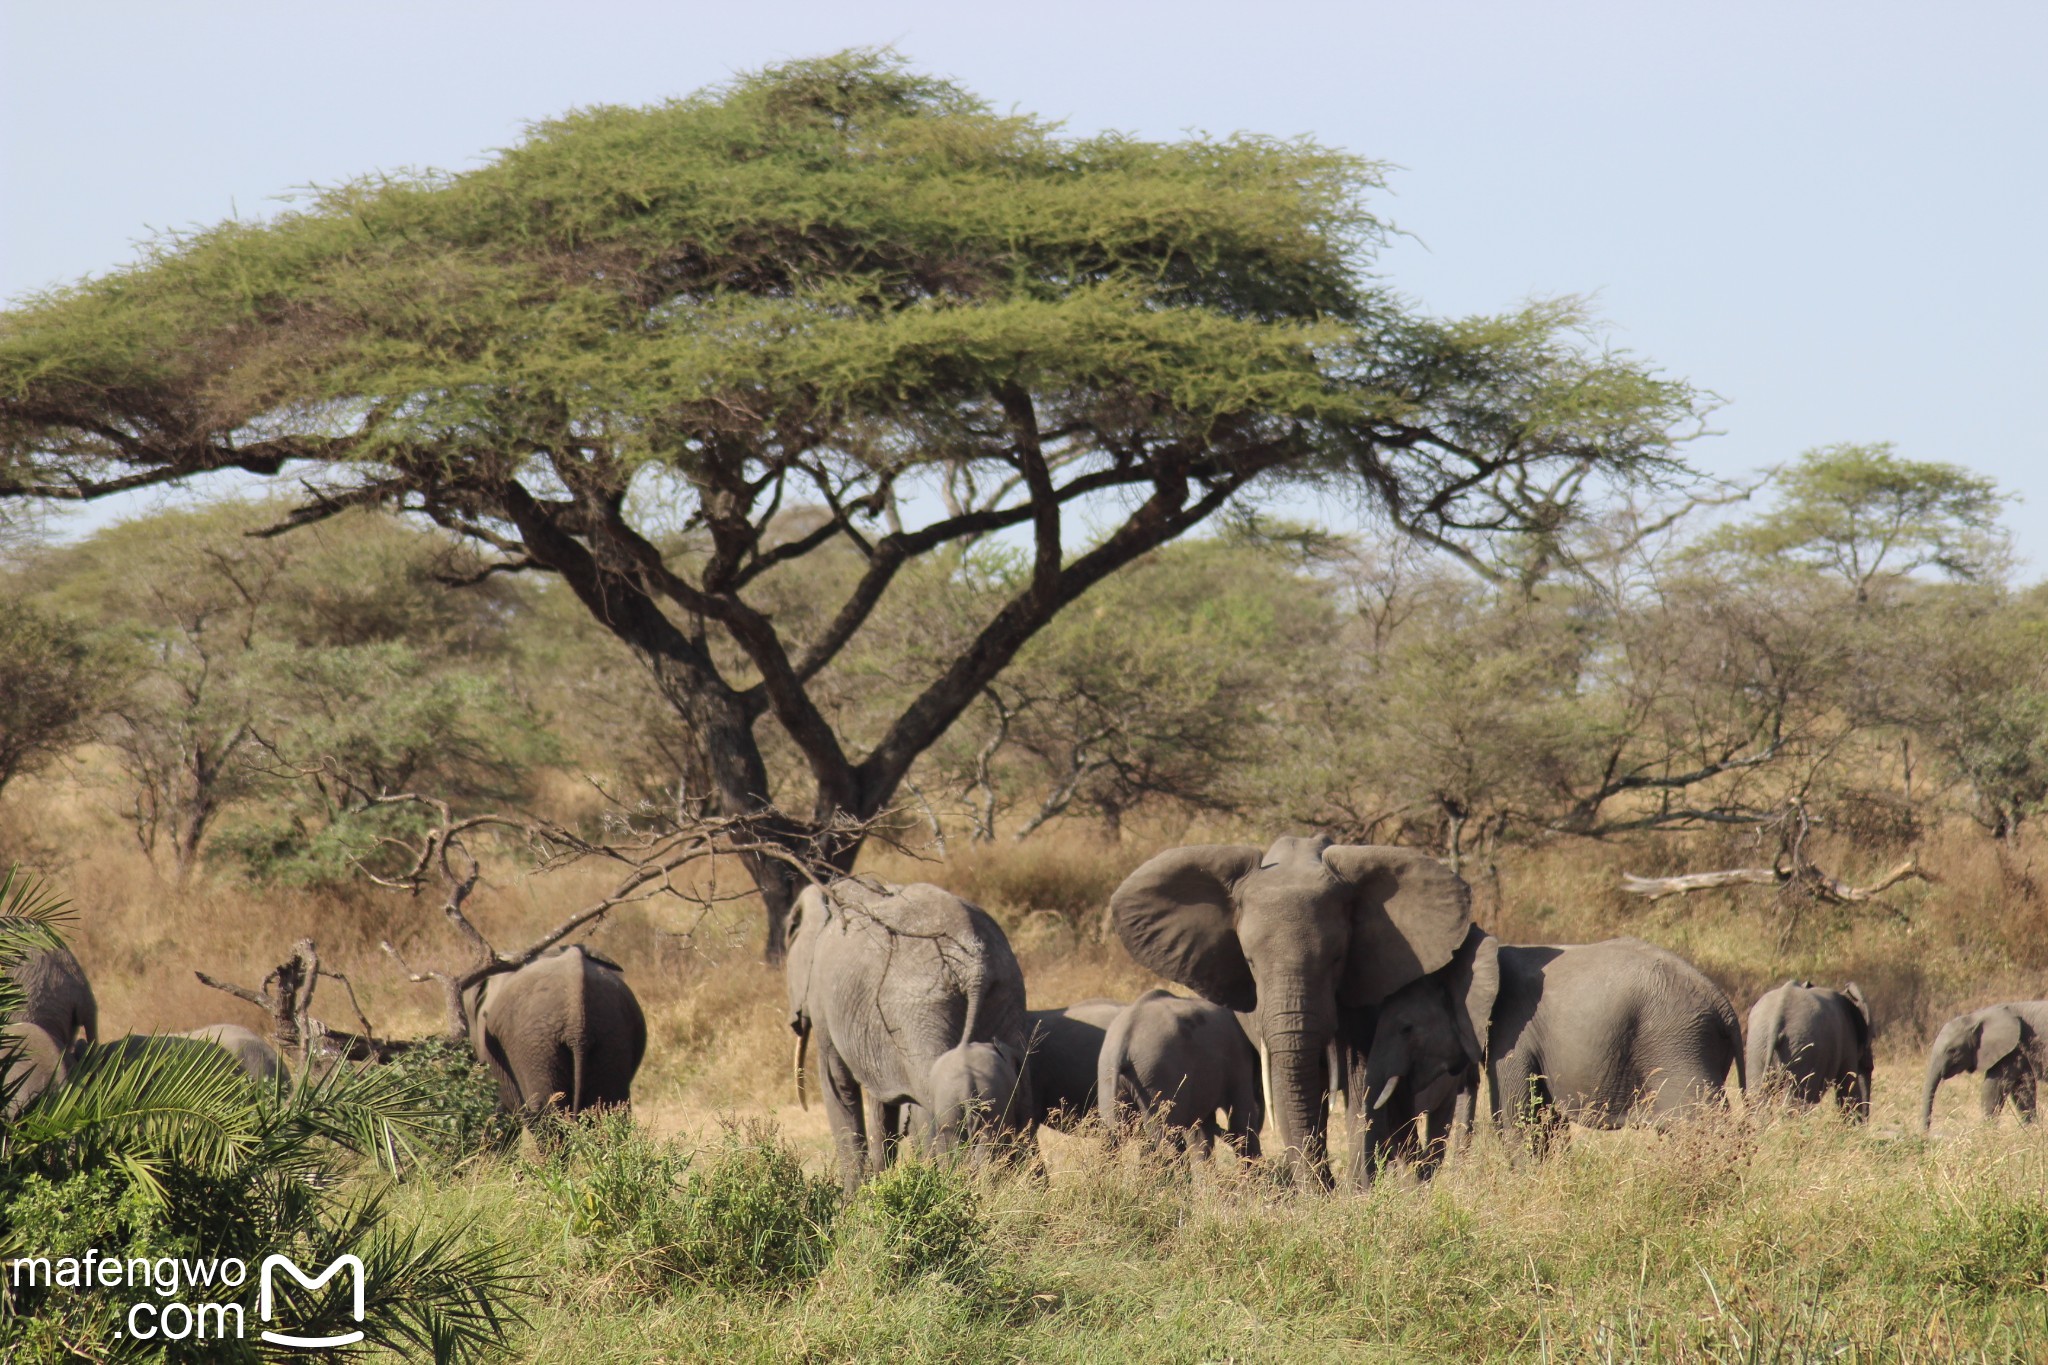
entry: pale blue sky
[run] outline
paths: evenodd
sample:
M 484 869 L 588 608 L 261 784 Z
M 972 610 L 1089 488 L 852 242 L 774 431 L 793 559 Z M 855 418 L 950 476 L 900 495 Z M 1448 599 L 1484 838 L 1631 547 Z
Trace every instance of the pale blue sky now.
M 795 3 L 756 6 L 634 3 L 216 2 L 0 0 L 0 294 L 8 297 L 121 264 L 147 229 L 261 214 L 290 186 L 405 165 L 462 168 L 518 137 L 523 122 L 587 103 L 657 101 L 779 59 L 884 43 L 993 100 L 1095 130 L 1301 133 L 1398 165 L 1383 212 L 1421 240 L 1398 242 L 1381 261 L 1389 281 L 1440 313 L 1504 309 L 1533 294 L 1592 293 L 1620 344 L 1724 396 L 1718 435 L 1693 450 L 1703 468 L 1734 475 L 1828 441 L 1894 439 L 1905 456 L 1969 464 L 2027 499 L 2010 521 L 2036 572 L 2048 564 L 2048 452 L 2035 411 L 2048 391 L 2048 268 L 2041 255 L 2048 182 L 2048 4 L 1814 3 L 1115 4 Z

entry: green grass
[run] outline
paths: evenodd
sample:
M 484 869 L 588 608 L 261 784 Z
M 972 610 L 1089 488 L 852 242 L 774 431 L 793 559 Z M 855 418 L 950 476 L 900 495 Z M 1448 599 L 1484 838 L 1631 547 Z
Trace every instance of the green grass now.
M 1549 1162 L 1518 1170 L 1488 1141 L 1426 1188 L 1398 1178 L 1362 1195 L 1306 1196 L 1229 1162 L 1191 1173 L 1096 1155 L 1076 1138 L 1045 1180 L 911 1165 L 873 1184 L 833 1219 L 815 1218 L 817 1261 L 735 1256 L 715 1274 L 636 1274 L 632 1263 L 651 1254 L 647 1219 L 579 1220 L 546 1169 L 507 1159 L 475 1164 L 459 1183 L 412 1190 L 427 1217 L 481 1228 L 517 1246 L 542 1287 L 519 1351 L 527 1358 L 589 1361 L 806 1360 L 970 1361 L 1675 1360 L 1721 1361 L 2034 1360 L 2048 1353 L 2048 1144 L 2006 1124 L 1933 1142 L 1850 1127 L 1818 1114 L 1751 1125 L 1737 1118 L 1662 1137 L 1648 1132 L 1582 1135 Z M 670 1151 L 663 1171 L 646 1138 L 621 1181 L 686 1201 L 722 1197 L 747 1226 L 783 1226 L 813 1181 L 774 1164 L 789 1150 L 765 1127 L 729 1130 L 702 1152 Z

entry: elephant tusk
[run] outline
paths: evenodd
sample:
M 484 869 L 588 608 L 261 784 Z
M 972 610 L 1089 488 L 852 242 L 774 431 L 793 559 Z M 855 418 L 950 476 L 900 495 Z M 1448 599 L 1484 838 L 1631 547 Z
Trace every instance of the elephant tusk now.
M 1376 1111 L 1384 1107 L 1391 1099 L 1400 1081 L 1400 1075 L 1397 1073 L 1386 1082 L 1373 1102 L 1372 1108 Z
M 1267 1047 L 1262 1038 L 1257 1044 L 1264 1111 L 1269 1116 L 1274 1116 L 1277 1123 L 1276 1111 L 1273 1106 L 1273 1097 L 1270 1072 L 1270 1055 Z
M 806 1088 L 805 1063 L 808 1039 L 808 1032 L 799 1032 L 794 1049 L 794 1075 L 797 1097 L 801 1108 L 807 1111 L 808 1107 Z

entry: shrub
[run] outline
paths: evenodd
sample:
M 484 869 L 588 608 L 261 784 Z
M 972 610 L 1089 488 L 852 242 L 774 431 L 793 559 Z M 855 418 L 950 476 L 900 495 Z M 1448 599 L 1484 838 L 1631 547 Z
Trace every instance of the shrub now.
M 986 1283 L 988 1228 L 978 1196 L 959 1167 L 909 1160 L 896 1164 L 861 1188 L 849 1209 L 849 1245 L 866 1245 L 878 1277 L 886 1286 L 897 1287 L 931 1277 L 972 1289 Z
M 690 1283 L 722 1290 L 787 1290 L 815 1277 L 828 1259 L 839 1194 L 833 1182 L 807 1173 L 771 1123 L 727 1123 L 716 1142 L 692 1155 L 642 1133 L 625 1113 L 611 1113 L 570 1129 L 553 1181 L 557 1193 L 570 1207 L 572 1231 L 600 1243 L 607 1263 L 623 1266 L 647 1285 Z
M 520 1132 L 518 1117 L 501 1112 L 498 1081 L 464 1043 L 436 1037 L 414 1045 L 396 1056 L 387 1068 L 408 1083 L 417 1081 L 443 1105 L 436 1124 L 414 1137 L 414 1150 L 434 1161 L 454 1162 L 479 1153 L 507 1151 L 517 1140 Z

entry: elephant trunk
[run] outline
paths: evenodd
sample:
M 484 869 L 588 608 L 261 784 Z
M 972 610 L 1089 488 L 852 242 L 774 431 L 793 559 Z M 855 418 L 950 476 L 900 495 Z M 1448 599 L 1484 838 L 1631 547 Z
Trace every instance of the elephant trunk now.
M 1334 1012 L 1297 1007 L 1261 1011 L 1262 1033 L 1270 1064 L 1273 1112 L 1289 1159 L 1326 1189 L 1332 1186 L 1326 1147 L 1329 1078 L 1325 1073 L 1326 1050 L 1335 1035 Z
M 1918 1130 L 1925 1136 L 1930 1130 L 1937 1091 L 1942 1082 L 1967 1068 L 1963 1066 L 1952 1043 L 1948 1029 L 1944 1029 L 1931 1051 L 1925 1078 Z

